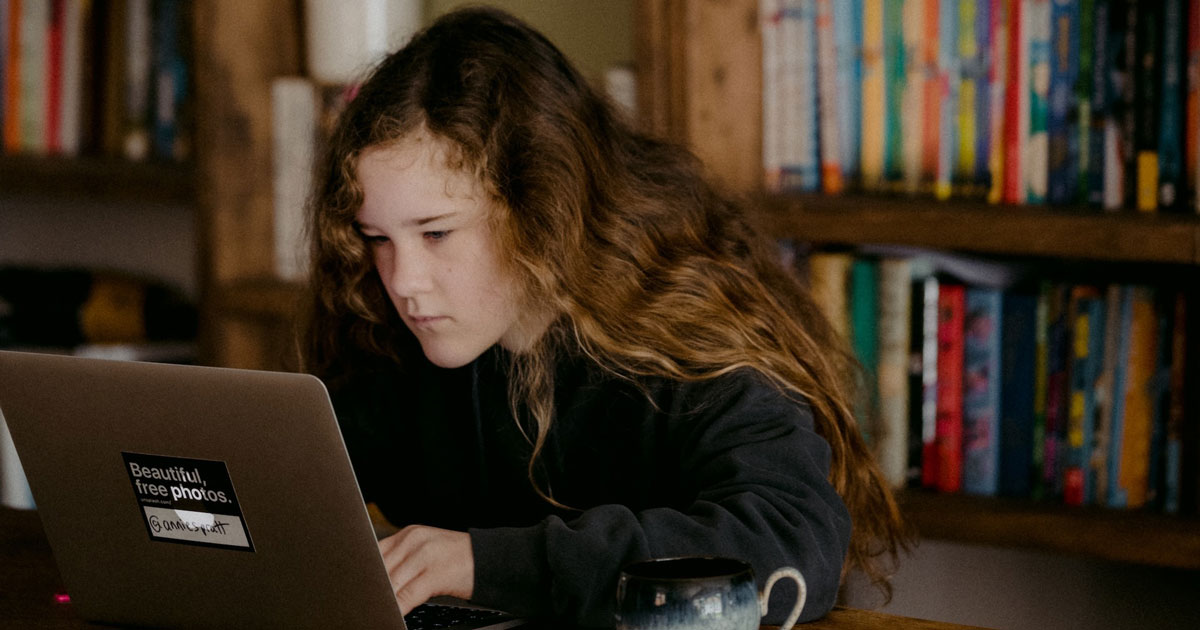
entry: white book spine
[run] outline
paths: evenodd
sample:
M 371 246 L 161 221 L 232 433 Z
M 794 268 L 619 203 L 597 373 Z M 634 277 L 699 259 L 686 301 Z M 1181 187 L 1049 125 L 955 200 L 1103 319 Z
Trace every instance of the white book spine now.
M 305 241 L 305 212 L 307 199 L 312 185 L 312 173 L 317 132 L 318 102 L 317 87 L 304 77 L 278 77 L 272 81 L 272 125 L 275 267 L 278 277 L 287 280 L 301 280 L 308 274 L 308 248 Z
M 885 478 L 894 486 L 903 485 L 907 474 L 908 454 L 909 368 L 912 307 L 911 273 L 909 260 L 902 258 L 883 258 L 879 264 L 878 292 L 879 320 L 879 348 L 877 374 L 879 401 L 880 431 L 877 436 L 880 467 Z

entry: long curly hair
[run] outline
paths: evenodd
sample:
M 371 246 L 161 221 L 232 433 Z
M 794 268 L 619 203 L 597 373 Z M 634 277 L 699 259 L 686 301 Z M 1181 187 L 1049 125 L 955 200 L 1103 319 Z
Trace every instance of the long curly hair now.
M 418 133 L 429 133 L 451 149 L 451 166 L 475 174 L 494 201 L 492 223 L 502 257 L 529 300 L 559 315 L 531 349 L 511 355 L 510 403 L 528 420 L 523 429 L 531 442 L 530 479 L 537 489 L 533 467 L 552 423 L 554 359 L 566 352 L 584 356 L 622 379 L 655 376 L 681 380 L 709 379 L 741 368 L 753 368 L 787 393 L 810 405 L 818 432 L 832 448 L 830 480 L 850 511 L 854 531 L 843 572 L 859 567 L 890 597 L 888 574 L 909 536 L 896 502 L 855 425 L 852 409 L 855 362 L 821 313 L 750 220 L 742 205 L 710 183 L 697 159 L 685 149 L 641 133 L 584 80 L 550 41 L 514 17 L 491 9 L 465 9 L 446 14 L 377 66 L 341 115 L 320 163 L 310 212 L 312 309 L 302 348 L 305 368 L 334 385 L 375 366 L 423 360 L 419 346 L 390 304 L 354 219 L 364 197 L 355 175 L 357 158 L 367 149 L 397 143 Z

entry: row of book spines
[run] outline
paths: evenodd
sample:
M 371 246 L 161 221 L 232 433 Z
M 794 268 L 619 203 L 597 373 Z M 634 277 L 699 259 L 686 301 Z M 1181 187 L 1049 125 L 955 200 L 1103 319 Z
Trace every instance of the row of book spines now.
M 1109 1 L 1089 0 L 1051 3 L 1047 0 L 867 0 L 837 4 L 845 10 L 828 14 L 823 0 L 763 0 L 765 170 L 767 189 L 841 192 L 848 188 L 984 198 L 1000 204 L 1087 204 L 1107 209 L 1184 210 L 1197 203 L 1197 129 L 1200 117 L 1200 0 L 1168 0 L 1161 12 L 1148 2 L 1111 28 Z M 821 55 L 787 40 L 809 33 L 837 53 Z M 839 20 L 848 20 L 859 39 L 846 43 Z M 1111 44 L 1139 47 L 1115 58 L 1105 52 Z M 1154 24 L 1157 28 L 1128 35 L 1122 24 Z M 1134 72 L 1133 55 L 1154 65 Z M 1106 105 L 1113 90 L 1124 100 Z M 1125 77 L 1119 83 L 1108 80 L 1114 71 Z M 857 55 L 839 49 L 853 45 Z M 838 139 L 824 137 L 837 128 Z
M 1183 292 L 1145 288 L 1114 284 L 1104 291 L 1095 287 L 1045 284 L 1038 293 L 971 286 L 936 276 L 915 277 L 907 259 L 859 259 L 846 254 L 815 254 L 808 261 L 812 291 L 841 335 L 846 336 L 876 387 L 877 423 L 860 415 L 865 434 L 874 445 L 885 475 L 895 484 L 911 483 L 944 491 L 991 495 L 1062 497 L 1065 503 L 1139 507 L 1150 504 L 1170 512 L 1180 511 L 1180 496 L 1192 497 L 1194 482 L 1183 482 L 1184 384 L 1185 362 L 1188 325 Z M 1130 316 L 1104 338 L 1115 344 L 1101 373 L 1085 358 L 1101 356 L 1101 348 L 1084 355 L 1098 324 L 1085 317 L 1088 294 L 1098 294 L 1100 303 L 1125 304 Z M 1101 418 L 1097 399 L 1113 400 Z
M 0 152 L 48 155 L 104 154 L 135 160 L 151 158 L 182 161 L 191 154 L 185 120 L 190 94 L 190 72 L 188 66 L 188 3 L 178 0 L 0 0 Z

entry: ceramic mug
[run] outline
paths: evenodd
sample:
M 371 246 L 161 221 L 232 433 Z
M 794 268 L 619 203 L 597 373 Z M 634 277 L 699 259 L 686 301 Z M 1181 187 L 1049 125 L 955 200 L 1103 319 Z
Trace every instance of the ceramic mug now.
M 787 566 L 773 572 L 767 580 L 761 594 L 757 591 L 751 566 L 746 562 L 730 558 L 710 557 L 679 557 L 643 561 L 626 566 L 620 574 L 617 590 L 616 630 L 757 630 L 766 611 L 771 590 L 778 580 L 787 577 L 796 581 L 798 588 L 797 601 L 780 630 L 790 630 L 799 617 L 806 600 L 806 583 L 798 570 Z

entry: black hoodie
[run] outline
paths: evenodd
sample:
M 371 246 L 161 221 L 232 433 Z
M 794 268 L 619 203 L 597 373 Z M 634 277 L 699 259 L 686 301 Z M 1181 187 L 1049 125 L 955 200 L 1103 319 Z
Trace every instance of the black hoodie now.
M 644 378 L 636 383 L 604 373 L 586 360 L 564 360 L 556 373 L 556 417 L 534 474 L 540 486 L 570 510 L 557 508 L 537 494 L 527 472 L 531 446 L 509 410 L 503 352 L 494 348 L 466 367 L 446 370 L 427 364 L 409 370 L 377 371 L 333 392 L 333 399 L 365 501 L 374 502 L 394 525 L 419 524 L 470 532 L 475 562 L 474 602 L 528 616 L 548 616 L 587 626 L 612 626 L 618 572 L 625 563 L 649 558 L 685 555 L 727 555 L 751 562 L 760 587 L 771 572 L 784 565 L 799 568 L 809 587 L 802 620 L 818 619 L 834 605 L 851 529 L 849 514 L 828 480 L 830 448 L 814 430 L 809 406 L 781 393 L 753 371 L 741 370 L 697 383 Z M 766 622 L 777 623 L 790 611 L 795 591 L 784 582 L 775 589 Z

